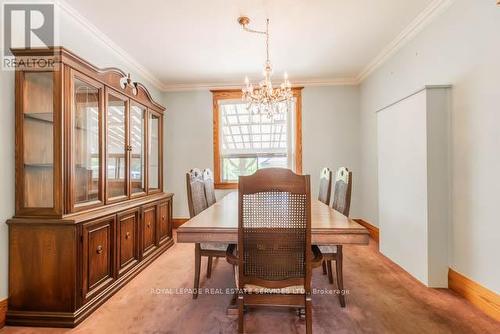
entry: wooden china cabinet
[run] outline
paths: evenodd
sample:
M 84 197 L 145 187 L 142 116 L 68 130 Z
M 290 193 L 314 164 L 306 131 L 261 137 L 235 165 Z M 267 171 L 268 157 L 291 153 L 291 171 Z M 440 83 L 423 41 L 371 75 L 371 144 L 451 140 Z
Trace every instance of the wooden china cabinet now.
M 51 68 L 42 68 L 37 65 L 18 69 L 16 73 L 16 201 L 15 216 L 9 220 L 9 291 L 7 323 L 13 325 L 51 326 L 74 327 L 153 260 L 172 245 L 172 194 L 163 192 L 162 158 L 163 114 L 165 108 L 154 102 L 144 85 L 130 82 L 123 72 L 115 68 L 99 69 L 62 47 L 49 49 L 18 49 L 13 51 L 18 61 L 40 57 L 51 60 L 55 66 Z

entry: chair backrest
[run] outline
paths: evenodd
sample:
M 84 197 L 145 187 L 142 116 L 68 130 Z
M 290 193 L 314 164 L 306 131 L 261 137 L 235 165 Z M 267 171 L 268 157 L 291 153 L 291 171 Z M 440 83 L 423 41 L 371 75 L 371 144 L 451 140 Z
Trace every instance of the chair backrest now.
M 205 195 L 205 189 L 203 180 L 202 171 L 196 168 L 186 173 L 186 179 L 188 200 L 189 212 L 191 218 L 197 215 L 208 207 Z
M 328 168 L 324 168 L 321 172 L 320 177 L 319 191 L 318 200 L 328 205 L 330 204 L 331 193 L 332 183 L 332 171 Z
M 334 196 L 333 201 L 332 208 L 346 216 L 349 216 L 350 206 L 351 201 L 352 181 L 352 172 L 348 171 L 347 167 L 342 167 L 337 170 L 335 179 L 334 192 Z
M 239 176 L 239 219 L 238 230 L 239 286 L 243 287 L 247 284 L 258 285 L 267 288 L 280 288 L 299 285 L 303 285 L 307 293 L 310 291 L 311 275 L 311 212 L 310 179 L 309 175 L 298 175 L 287 169 L 279 168 L 268 168 L 259 170 L 251 176 Z
M 216 203 L 214 180 L 213 172 L 209 169 L 208 168 L 203 171 L 203 179 L 205 191 L 205 194 L 208 207 Z

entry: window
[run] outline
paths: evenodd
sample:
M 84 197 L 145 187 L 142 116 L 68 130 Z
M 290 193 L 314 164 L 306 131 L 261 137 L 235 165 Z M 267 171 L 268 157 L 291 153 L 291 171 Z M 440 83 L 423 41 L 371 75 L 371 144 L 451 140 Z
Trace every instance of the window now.
M 301 90 L 297 88 L 294 92 L 294 99 L 289 112 L 278 115 L 273 119 L 269 119 L 266 115 L 255 114 L 246 108 L 246 103 L 241 100 L 241 91 L 213 91 L 214 103 L 214 167 L 216 188 L 237 188 L 238 177 L 242 175 L 250 175 L 260 168 L 277 167 L 289 168 L 301 174 Z M 287 107 L 283 103 L 282 108 Z

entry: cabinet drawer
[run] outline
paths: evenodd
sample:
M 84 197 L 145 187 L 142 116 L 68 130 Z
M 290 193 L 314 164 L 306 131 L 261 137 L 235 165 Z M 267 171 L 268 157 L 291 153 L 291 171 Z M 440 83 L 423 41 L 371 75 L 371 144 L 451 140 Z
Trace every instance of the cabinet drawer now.
M 158 232 L 159 238 L 159 244 L 161 244 L 165 241 L 171 238 L 171 234 L 170 213 L 170 202 L 160 202 L 158 206 L 159 214 Z
M 139 209 L 134 209 L 118 214 L 117 217 L 117 260 L 118 274 L 121 275 L 138 263 L 140 255 L 139 248 Z
M 151 253 L 156 247 L 156 240 L 157 218 L 157 206 L 158 205 L 154 204 L 143 207 L 142 216 L 142 256 L 145 257 Z
M 92 222 L 84 224 L 82 228 L 83 253 L 83 285 L 82 289 L 84 302 L 99 292 L 107 287 L 113 282 L 114 272 L 114 249 L 115 227 L 115 216 L 109 216 Z

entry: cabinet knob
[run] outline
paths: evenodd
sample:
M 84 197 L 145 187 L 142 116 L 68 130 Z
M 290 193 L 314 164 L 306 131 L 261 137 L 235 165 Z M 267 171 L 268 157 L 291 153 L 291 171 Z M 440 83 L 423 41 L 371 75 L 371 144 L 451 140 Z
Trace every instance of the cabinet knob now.
M 165 220 L 165 216 L 162 216 L 162 220 Z
M 103 247 L 100 245 L 98 245 L 96 250 L 97 254 L 101 254 L 103 251 Z
M 151 224 L 149 223 L 147 223 L 147 227 L 150 228 Z
M 130 232 L 126 232 L 125 237 L 125 239 L 129 239 L 130 237 Z

